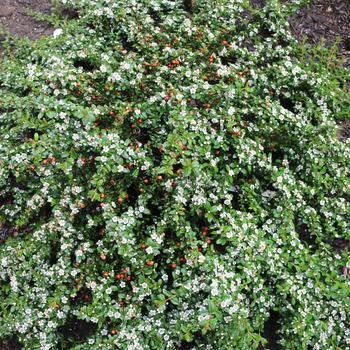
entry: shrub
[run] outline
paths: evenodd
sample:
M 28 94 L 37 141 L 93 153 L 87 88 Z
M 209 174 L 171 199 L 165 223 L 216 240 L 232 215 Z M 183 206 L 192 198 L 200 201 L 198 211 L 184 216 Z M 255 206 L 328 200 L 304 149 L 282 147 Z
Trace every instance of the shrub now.
M 79 18 L 62 24 L 62 33 L 35 43 L 21 42 L 1 64 L 0 131 L 0 218 L 3 243 L 0 247 L 0 333 L 4 338 L 16 336 L 26 349 L 266 349 L 276 345 L 269 337 L 269 322 L 275 325 L 279 345 L 284 349 L 349 349 L 349 281 L 340 272 L 347 262 L 347 253 L 336 253 L 332 246 L 338 239 L 349 240 L 349 143 L 342 143 L 336 139 L 336 121 L 348 113 L 348 94 L 339 87 L 339 76 L 322 64 L 301 58 L 300 48 L 290 34 L 286 17 L 298 5 L 271 1 L 262 9 L 253 8 L 247 1 L 197 0 L 194 5 L 178 0 L 109 1 L 105 0 L 60 0 L 79 11 Z

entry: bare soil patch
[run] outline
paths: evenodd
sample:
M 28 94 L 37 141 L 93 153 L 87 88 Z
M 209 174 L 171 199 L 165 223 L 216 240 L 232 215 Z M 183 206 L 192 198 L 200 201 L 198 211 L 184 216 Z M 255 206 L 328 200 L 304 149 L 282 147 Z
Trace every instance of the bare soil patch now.
M 327 46 L 334 44 L 339 36 L 340 54 L 346 60 L 345 65 L 350 67 L 350 0 L 313 0 L 309 6 L 303 8 L 290 18 L 289 22 L 292 30 L 297 39 L 301 39 L 302 37 L 306 36 L 311 44 L 317 44 L 323 37 Z
M 32 16 L 28 15 L 27 10 L 49 14 L 52 9 L 52 4 L 50 0 L 0 0 L 0 27 L 4 27 L 13 35 L 19 37 L 27 37 L 33 40 L 38 38 L 43 35 L 48 35 L 52 34 L 53 28 L 48 23 L 36 21 Z
M 12 339 L 3 340 L 5 341 L 0 341 L 0 350 L 20 350 L 22 348 L 20 344 L 19 344 L 15 338 L 10 338 Z
M 350 120 L 343 121 L 345 122 L 340 123 L 340 130 L 338 132 L 338 136 L 339 140 L 344 141 L 350 138 Z

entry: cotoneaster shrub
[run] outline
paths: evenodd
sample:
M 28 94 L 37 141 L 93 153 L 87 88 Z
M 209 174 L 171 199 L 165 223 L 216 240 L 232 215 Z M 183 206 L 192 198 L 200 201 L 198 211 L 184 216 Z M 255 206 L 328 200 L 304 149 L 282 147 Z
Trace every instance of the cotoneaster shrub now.
M 61 0 L 65 5 L 79 9 L 80 18 L 62 25 L 62 33 L 35 43 L 22 42 L 1 64 L 0 75 L 0 218 L 2 234 L 12 234 L 0 245 L 0 333 L 2 338 L 16 337 L 25 349 L 214 349 L 271 349 L 272 343 L 267 344 L 267 325 L 272 316 L 277 319 L 277 337 L 280 349 L 349 349 L 349 280 L 340 272 L 348 261 L 346 252 L 336 254 L 331 244 L 340 238 L 349 240 L 349 143 L 340 143 L 336 137 L 336 120 L 348 114 L 348 95 L 339 88 L 339 80 L 323 65 L 300 60 L 300 51 L 289 31 L 286 16 L 299 5 L 271 1 L 262 9 L 254 8 L 247 1 L 197 0 L 194 8 L 187 1 L 153 0 L 133 1 Z

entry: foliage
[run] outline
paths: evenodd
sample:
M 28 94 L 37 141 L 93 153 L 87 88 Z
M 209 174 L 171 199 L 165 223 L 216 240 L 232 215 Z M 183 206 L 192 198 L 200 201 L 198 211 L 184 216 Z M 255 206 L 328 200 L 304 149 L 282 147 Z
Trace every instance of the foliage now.
M 181 0 L 60 0 L 63 4 L 79 10 L 79 19 L 62 22 L 62 31 L 33 43 L 23 41 L 11 51 L 0 66 L 0 220 L 3 229 L 15 234 L 0 246 L 0 334 L 4 337 L 16 336 L 26 349 L 267 349 L 266 326 L 272 313 L 278 315 L 278 339 L 282 349 L 349 349 L 349 281 L 340 273 L 349 256 L 333 252 L 332 245 L 337 238 L 349 239 L 349 143 L 342 143 L 336 139 L 336 121 L 348 114 L 348 94 L 338 86 L 345 72 L 337 67 L 337 74 L 321 61 L 310 61 L 290 33 L 286 17 L 298 5 L 271 1 L 261 10 L 244 1 L 197 0 L 193 8 Z

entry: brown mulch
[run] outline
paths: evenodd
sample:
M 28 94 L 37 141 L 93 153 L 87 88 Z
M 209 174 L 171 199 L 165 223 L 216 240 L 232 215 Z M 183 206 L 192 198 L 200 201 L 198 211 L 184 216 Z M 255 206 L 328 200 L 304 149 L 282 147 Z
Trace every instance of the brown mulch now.
M 20 350 L 22 347 L 20 343 L 14 338 L 11 338 L 6 340 L 0 341 L 0 350 Z
M 350 67 L 350 0 L 313 0 L 309 6 L 298 11 L 295 15 L 290 18 L 289 22 L 292 30 L 296 38 L 300 39 L 305 36 L 311 44 L 318 44 L 324 37 L 326 46 L 330 46 L 335 43 L 339 36 L 340 55 L 346 60 L 345 65 Z
M 28 10 L 47 14 L 51 12 L 52 8 L 51 0 L 0 0 L 0 30 L 3 28 L 9 32 L 12 35 L 16 37 L 27 37 L 32 40 L 35 40 L 44 35 L 52 35 L 53 29 L 48 23 L 36 20 L 27 13 Z M 0 32 L 0 60 L 4 53 L 2 44 L 5 39 L 5 35 Z
M 38 38 L 43 35 L 48 35 L 52 34 L 53 28 L 47 23 L 37 21 L 26 13 L 27 10 L 44 13 L 46 14 L 50 13 L 52 9 L 52 5 L 50 0 L 0 0 L 0 27 L 3 26 L 13 35 L 19 37 L 27 37 L 33 40 Z
M 348 139 L 350 139 L 350 120 L 347 120 L 342 122 L 338 125 L 340 125 L 340 129 L 337 134 L 338 138 L 340 141 L 344 141 Z

